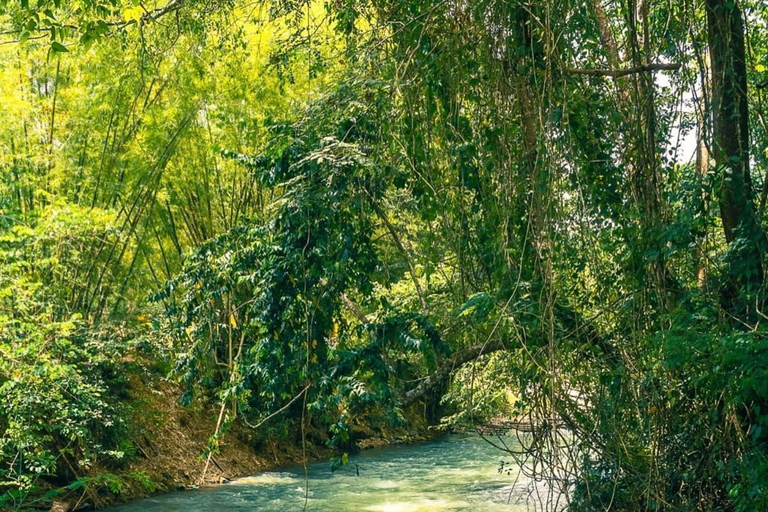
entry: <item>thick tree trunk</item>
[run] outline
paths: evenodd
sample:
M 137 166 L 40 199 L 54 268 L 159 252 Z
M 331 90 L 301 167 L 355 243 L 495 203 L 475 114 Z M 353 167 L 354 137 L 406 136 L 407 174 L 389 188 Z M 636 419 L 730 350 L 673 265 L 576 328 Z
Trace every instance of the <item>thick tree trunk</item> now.
M 731 281 L 729 285 L 734 291 L 745 287 L 751 287 L 762 282 L 763 276 L 761 257 L 764 248 L 763 235 L 755 214 L 749 164 L 749 142 L 748 108 L 743 17 L 738 3 L 731 0 L 707 0 L 708 39 L 712 66 L 712 107 L 714 139 L 712 148 L 717 167 L 716 190 L 725 238 L 730 243 L 740 240 L 731 260 Z

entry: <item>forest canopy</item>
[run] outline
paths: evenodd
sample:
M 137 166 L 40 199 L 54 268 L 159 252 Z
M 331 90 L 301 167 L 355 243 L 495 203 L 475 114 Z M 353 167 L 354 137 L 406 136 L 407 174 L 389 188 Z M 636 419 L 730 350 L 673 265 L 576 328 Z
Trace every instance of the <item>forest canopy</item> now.
M 0 0 L 0 508 L 42 503 L 105 468 L 116 471 L 138 454 L 136 414 L 144 405 L 128 398 L 133 377 L 177 382 L 182 404 L 213 406 L 219 417 L 205 454 L 216 452 L 220 438 L 237 425 L 274 437 L 305 436 L 308 427 L 341 455 L 366 424 L 379 429 L 412 424 L 417 416 L 444 429 L 468 428 L 499 416 L 522 418 L 537 426 L 526 456 L 572 510 L 768 510 L 768 299 L 766 278 L 768 177 L 768 4 L 760 0 L 306 0 Z

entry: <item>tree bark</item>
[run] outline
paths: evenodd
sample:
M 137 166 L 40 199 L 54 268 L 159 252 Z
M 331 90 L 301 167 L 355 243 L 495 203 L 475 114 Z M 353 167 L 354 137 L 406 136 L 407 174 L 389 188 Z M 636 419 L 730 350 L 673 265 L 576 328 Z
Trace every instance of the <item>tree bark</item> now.
M 738 3 L 731 0 L 706 0 L 709 47 L 712 66 L 712 80 L 713 152 L 717 167 L 716 190 L 725 238 L 729 244 L 741 238 L 740 249 L 732 251 L 730 285 L 733 290 L 761 284 L 763 277 L 761 258 L 764 249 L 763 234 L 755 214 L 749 164 L 749 143 L 748 106 L 743 17 Z
M 445 360 L 438 369 L 423 381 L 415 388 L 405 393 L 402 402 L 402 407 L 407 407 L 429 395 L 439 389 L 453 371 L 483 355 L 502 350 L 504 346 L 500 339 L 479 345 L 476 345 L 456 352 L 453 356 Z

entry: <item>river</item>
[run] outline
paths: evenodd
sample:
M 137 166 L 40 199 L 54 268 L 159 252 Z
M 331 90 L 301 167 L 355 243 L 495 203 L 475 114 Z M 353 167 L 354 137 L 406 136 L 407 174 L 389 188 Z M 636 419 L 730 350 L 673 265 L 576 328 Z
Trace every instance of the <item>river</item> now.
M 350 456 L 348 465 L 332 473 L 328 462 L 316 462 L 308 464 L 308 481 L 305 478 L 303 466 L 287 467 L 279 471 L 263 473 L 237 480 L 223 486 L 167 494 L 112 508 L 111 512 L 233 512 L 237 511 L 282 512 L 302 511 L 307 495 L 307 510 L 321 512 L 426 512 L 430 511 L 515 512 L 526 510 L 523 488 L 526 482 L 522 478 L 516 481 L 516 474 L 498 474 L 500 461 L 510 459 L 475 435 L 452 435 L 428 442 L 369 450 Z M 308 482 L 308 493 L 304 492 Z

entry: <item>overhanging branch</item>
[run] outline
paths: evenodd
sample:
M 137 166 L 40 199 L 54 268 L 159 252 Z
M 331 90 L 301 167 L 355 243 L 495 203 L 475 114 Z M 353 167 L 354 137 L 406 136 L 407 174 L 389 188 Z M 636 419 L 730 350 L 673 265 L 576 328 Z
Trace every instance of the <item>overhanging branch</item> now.
M 483 355 L 495 352 L 504 349 L 504 344 L 499 340 L 494 340 L 487 343 L 476 345 L 459 351 L 455 353 L 449 358 L 444 361 L 437 370 L 424 380 L 415 388 L 407 392 L 402 401 L 402 406 L 407 407 L 435 391 L 447 379 L 451 372 L 467 363 L 472 361 Z
M 677 63 L 653 63 L 631 68 L 614 70 L 610 69 L 586 69 L 568 68 L 566 71 L 570 74 L 593 76 L 603 76 L 616 78 L 644 72 L 663 71 L 675 71 L 681 69 L 681 64 Z
M 164 16 L 168 14 L 180 11 L 184 6 L 185 0 L 171 0 L 167 5 L 150 10 L 145 10 L 141 16 L 135 19 L 109 21 L 103 20 L 105 26 L 118 29 L 126 28 L 132 25 L 142 25 L 157 21 Z M 63 29 L 67 29 L 78 31 L 83 27 L 79 25 L 68 23 L 60 23 L 54 22 L 54 26 L 39 26 L 31 31 L 31 33 L 40 34 L 28 38 L 28 40 L 39 39 L 47 36 L 52 30 Z M 20 35 L 25 29 L 18 28 L 0 31 L 0 35 Z M 12 39 L 0 41 L 0 44 L 19 43 L 21 40 Z

